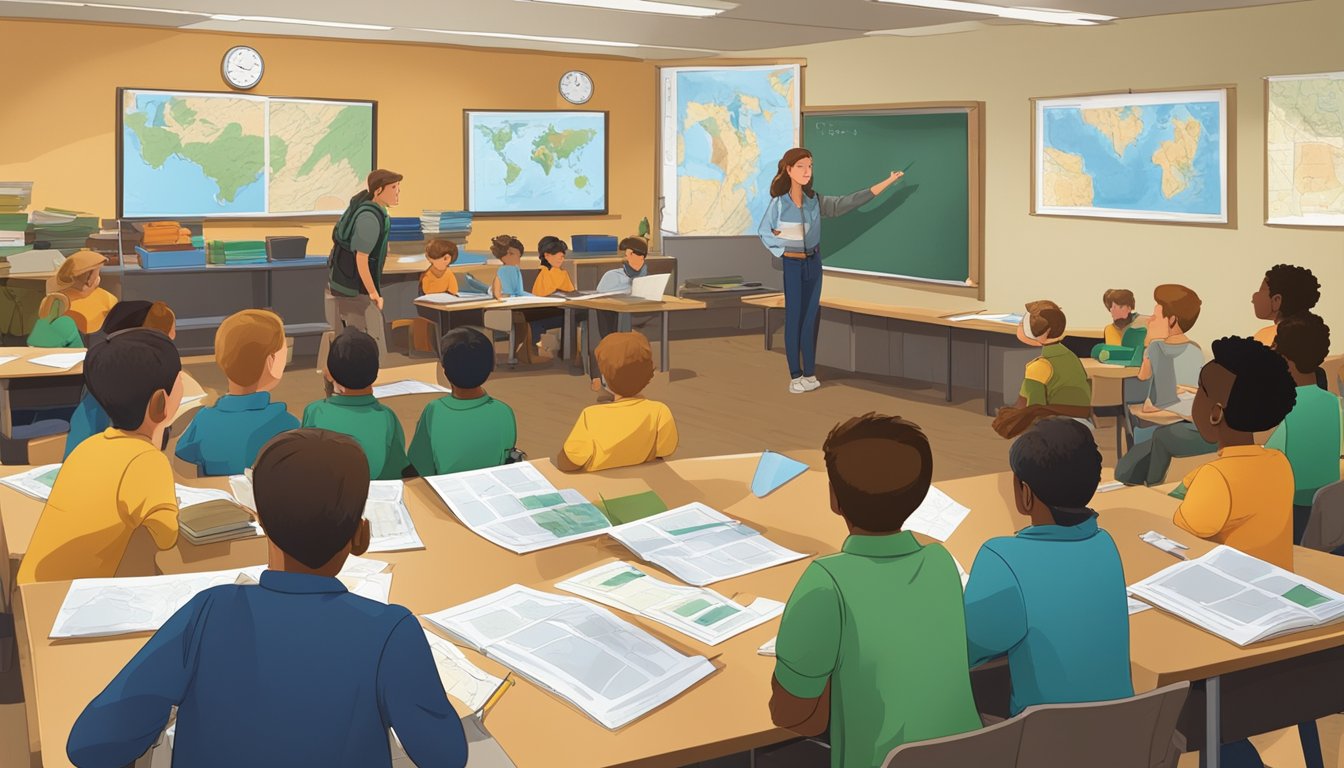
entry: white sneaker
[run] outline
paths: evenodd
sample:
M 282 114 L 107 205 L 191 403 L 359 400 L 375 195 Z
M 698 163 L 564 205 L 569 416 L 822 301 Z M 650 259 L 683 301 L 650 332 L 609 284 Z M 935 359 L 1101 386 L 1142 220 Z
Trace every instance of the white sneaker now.
M 815 376 L 808 376 L 801 379 L 805 391 L 812 391 L 820 387 L 820 383 Z
M 791 380 L 788 391 L 792 394 L 800 394 L 809 391 L 804 379 L 800 377 Z

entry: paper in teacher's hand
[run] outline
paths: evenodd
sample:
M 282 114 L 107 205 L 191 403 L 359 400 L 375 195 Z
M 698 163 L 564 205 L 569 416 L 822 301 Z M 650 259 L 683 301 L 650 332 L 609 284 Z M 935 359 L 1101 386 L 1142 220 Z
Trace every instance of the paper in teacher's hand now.
M 780 222 L 778 225 L 778 237 L 785 240 L 796 241 L 803 241 L 805 237 L 804 225 L 800 222 L 796 223 L 786 222 Z

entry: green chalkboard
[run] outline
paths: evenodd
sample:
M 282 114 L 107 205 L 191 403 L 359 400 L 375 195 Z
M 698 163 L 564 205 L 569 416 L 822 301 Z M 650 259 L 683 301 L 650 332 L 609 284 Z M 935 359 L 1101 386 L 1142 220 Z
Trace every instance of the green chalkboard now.
M 922 110 L 871 112 L 816 112 L 803 114 L 803 145 L 814 153 L 815 189 L 819 194 L 843 195 L 874 185 L 894 170 L 905 170 L 905 177 L 859 210 L 823 221 L 821 248 L 825 268 L 974 286 L 979 278 L 979 113 L 974 107 L 932 113 Z

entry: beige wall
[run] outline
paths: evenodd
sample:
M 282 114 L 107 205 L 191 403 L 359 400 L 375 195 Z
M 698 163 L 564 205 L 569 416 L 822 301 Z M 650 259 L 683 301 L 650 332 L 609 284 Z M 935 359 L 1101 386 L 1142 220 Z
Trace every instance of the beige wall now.
M 758 53 L 806 57 L 805 105 L 851 105 L 946 100 L 986 101 L 986 305 L 996 311 L 1016 310 L 1027 300 L 1049 297 L 1063 305 L 1073 325 L 1097 327 L 1108 320 L 1099 298 L 1107 287 L 1128 287 L 1144 298 L 1161 282 L 1182 282 L 1195 289 L 1204 300 L 1203 313 L 1192 335 L 1202 341 L 1229 334 L 1250 334 L 1260 326 L 1251 312 L 1250 297 L 1268 266 L 1285 261 L 1309 267 L 1325 288 L 1318 310 L 1333 327 L 1333 352 L 1344 352 L 1344 231 L 1273 228 L 1263 226 L 1264 75 L 1343 70 L 1338 36 L 1344 28 L 1344 1 L 1312 0 L 1291 5 L 1133 20 L 1097 28 L 1002 27 L 956 35 L 925 38 L 874 38 Z M 1030 98 L 1114 90 L 1235 84 L 1237 88 L 1236 139 L 1237 229 L 1225 229 L 1029 216 Z M 954 309 L 979 305 L 971 300 L 912 289 L 892 281 L 827 275 L 824 291 L 830 296 Z M 817 159 L 817 177 L 825 177 L 825 157 Z
M 610 216 L 478 219 L 468 248 L 487 250 L 491 235 L 505 233 L 520 237 L 531 251 L 542 235 L 583 233 L 634 234 L 641 218 L 653 215 L 654 68 L 646 62 L 429 46 L 246 35 L 104 25 L 0 20 L 0 34 L 11 69 L 5 80 L 5 114 L 0 120 L 0 180 L 34 180 L 34 207 L 55 206 L 89 211 L 108 218 L 115 216 L 115 89 L 120 86 L 170 89 L 227 90 L 220 73 L 221 56 L 232 44 L 254 45 L 265 58 L 266 75 L 255 91 L 261 95 L 378 100 L 378 164 L 405 174 L 401 203 L 392 214 L 417 217 L 422 208 L 463 208 L 463 108 L 562 109 L 570 106 L 558 96 L 557 81 L 568 68 L 582 68 L 594 77 L 596 93 L 585 109 L 610 110 Z M 241 238 L 271 234 L 307 234 L 311 253 L 326 253 L 330 247 L 331 221 L 322 223 L 252 222 L 207 225 L 206 237 Z

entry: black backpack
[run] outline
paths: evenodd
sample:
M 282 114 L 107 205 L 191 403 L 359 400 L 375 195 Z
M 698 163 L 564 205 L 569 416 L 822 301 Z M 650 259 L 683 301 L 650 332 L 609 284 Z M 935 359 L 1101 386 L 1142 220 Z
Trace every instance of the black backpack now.
M 378 267 L 379 253 L 385 245 L 385 236 L 387 212 L 373 200 L 366 190 L 355 196 L 333 228 L 332 235 L 333 245 L 328 259 L 330 289 L 335 293 L 347 296 L 367 295 L 368 291 L 359 277 L 355 261 L 356 254 L 351 245 L 355 222 L 358 216 L 366 211 L 373 212 L 378 218 L 380 230 L 379 241 L 368 255 L 370 271 L 377 287 L 380 281 Z

